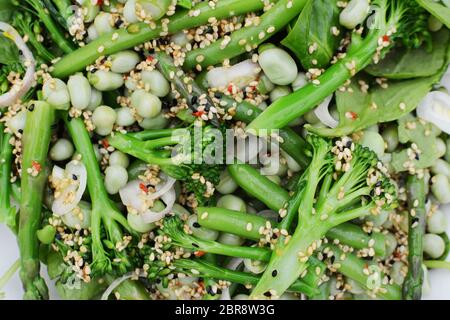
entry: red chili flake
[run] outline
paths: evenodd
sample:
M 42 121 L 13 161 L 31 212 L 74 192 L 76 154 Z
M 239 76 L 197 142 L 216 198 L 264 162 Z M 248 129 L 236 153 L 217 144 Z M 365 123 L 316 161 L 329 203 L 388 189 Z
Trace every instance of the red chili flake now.
M 205 112 L 200 110 L 200 111 L 193 112 L 192 114 L 196 117 L 201 117 Z
M 103 4 L 103 0 L 97 0 L 96 6 L 97 5 L 98 6 L 102 6 Z
M 227 89 L 227 91 L 231 94 L 233 92 L 233 88 L 232 84 L 230 84 Z
M 39 173 L 41 170 L 42 169 L 41 164 L 40 164 L 36 161 L 33 160 L 31 164 L 34 170 L 35 170 Z
M 358 118 L 358 114 L 352 111 L 348 111 L 350 112 L 346 112 L 346 116 L 348 119 L 355 120 Z
M 109 142 L 105 139 L 103 139 L 101 143 L 102 143 L 102 144 L 105 149 L 109 147 L 110 146 Z
M 152 62 L 154 59 L 154 57 L 152 56 L 147 56 L 146 60 L 149 62 Z
M 148 189 L 146 185 L 144 183 L 140 183 L 139 186 L 139 187 L 143 192 L 148 193 Z
M 194 254 L 196 257 L 201 257 L 207 253 L 204 251 L 195 251 Z
M 382 39 L 383 39 L 384 42 L 389 42 L 390 41 L 390 37 L 388 35 L 384 35 Z

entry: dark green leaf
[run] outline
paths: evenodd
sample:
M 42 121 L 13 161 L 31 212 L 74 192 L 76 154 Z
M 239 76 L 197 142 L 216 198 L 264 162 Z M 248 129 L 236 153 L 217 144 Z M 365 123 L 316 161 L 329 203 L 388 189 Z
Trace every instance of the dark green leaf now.
M 417 49 L 408 49 L 404 47 L 398 47 L 390 51 L 383 60 L 382 60 L 377 64 L 372 64 L 364 70 L 371 75 L 379 77 L 383 77 L 391 79 L 405 79 L 419 77 L 427 77 L 437 73 L 443 66 L 446 60 L 446 52 L 449 41 L 449 31 L 443 28 L 440 32 L 433 34 L 433 50 L 430 52 L 426 50 L 425 45 Z
M 19 52 L 17 47 L 13 41 L 0 34 L 0 64 L 6 65 L 10 65 L 19 62 Z
M 341 37 L 333 35 L 331 31 L 332 27 L 339 28 L 339 11 L 336 0 L 309 0 L 300 14 L 296 23 L 286 38 L 281 41 L 282 44 L 290 49 L 296 56 L 306 70 L 313 68 L 323 68 L 328 65 L 340 43 Z M 315 44 L 317 45 L 317 49 L 310 54 L 310 47 Z M 317 64 L 313 64 L 313 60 L 317 60 Z
M 346 92 L 337 91 L 336 96 L 336 101 L 340 119 L 338 127 L 334 128 L 315 128 L 307 125 L 308 130 L 324 136 L 338 136 L 347 135 L 366 128 L 375 124 L 396 120 L 415 109 L 424 96 L 431 90 L 433 84 L 440 80 L 441 73 L 428 77 L 402 81 L 392 81 L 386 89 L 374 85 L 368 94 L 361 91 L 359 82 L 364 78 L 360 76 L 355 77 L 349 87 L 352 92 L 344 91 Z
M 428 11 L 431 14 L 444 24 L 448 28 L 450 28 L 450 8 L 433 0 L 416 0 L 418 4 Z
M 14 8 L 10 0 L 0 0 L 0 21 L 8 22 L 10 19 L 12 15 Z

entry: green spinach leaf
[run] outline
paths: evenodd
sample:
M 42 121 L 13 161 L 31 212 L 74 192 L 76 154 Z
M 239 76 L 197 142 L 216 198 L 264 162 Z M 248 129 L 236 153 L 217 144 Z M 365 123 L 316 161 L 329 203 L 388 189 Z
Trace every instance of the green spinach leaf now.
M 444 5 L 432 0 L 416 0 L 419 5 L 421 6 L 440 21 L 448 28 L 450 29 L 450 8 Z
M 400 172 L 407 171 L 411 168 L 418 169 L 426 168 L 434 164 L 435 161 L 439 158 L 439 154 L 436 139 L 440 132 L 440 130 L 432 124 L 421 119 L 417 118 L 410 114 L 408 114 L 398 120 L 399 141 L 404 144 L 411 144 L 401 151 L 392 153 L 391 165 L 395 172 Z
M 339 125 L 335 128 L 315 128 L 308 125 L 304 126 L 310 131 L 323 136 L 338 136 L 347 135 L 366 128 L 375 124 L 396 120 L 415 109 L 419 103 L 431 89 L 433 84 L 439 81 L 441 75 L 441 71 L 438 74 L 428 77 L 402 81 L 391 81 L 386 89 L 376 85 L 367 93 L 362 92 L 360 82 L 365 79 L 360 75 L 355 77 L 349 87 L 351 92 L 347 90 L 344 92 L 336 91 L 336 102 L 339 115 Z
M 432 44 L 433 50 L 429 52 L 424 45 L 422 47 L 415 49 L 408 49 L 404 47 L 399 47 L 395 48 L 388 53 L 383 60 L 382 60 L 377 64 L 370 65 L 364 70 L 372 76 L 383 77 L 390 79 L 404 79 L 420 77 L 427 77 L 437 73 L 443 66 L 446 60 L 446 53 L 449 42 L 450 32 L 446 29 L 442 29 L 440 32 L 434 33 L 432 37 L 433 41 Z
M 14 64 L 19 62 L 19 52 L 17 47 L 13 41 L 11 39 L 7 38 L 1 34 L 0 35 L 0 65 L 9 65 Z
M 296 23 L 286 38 L 280 42 L 292 51 L 302 64 L 305 70 L 312 68 L 324 68 L 329 64 L 341 40 L 341 35 L 339 20 L 339 10 L 337 6 L 337 0 L 309 0 L 300 14 Z M 338 31 L 339 35 L 333 35 L 332 28 Z

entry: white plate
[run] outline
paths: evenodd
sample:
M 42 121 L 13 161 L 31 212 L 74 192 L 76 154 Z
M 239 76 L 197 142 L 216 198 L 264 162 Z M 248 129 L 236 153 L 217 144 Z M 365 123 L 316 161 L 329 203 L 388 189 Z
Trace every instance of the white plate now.
M 18 259 L 19 255 L 18 249 L 15 237 L 8 228 L 0 224 L 0 276 Z M 431 270 L 429 273 L 429 280 L 431 288 L 429 292 L 424 292 L 424 299 L 433 299 L 450 300 L 450 270 Z M 15 300 L 22 299 L 23 291 L 18 272 L 16 273 L 10 282 L 6 286 L 4 290 L 6 294 L 5 299 L 13 299 Z M 51 299 L 59 299 L 53 282 L 49 279 L 44 265 L 41 272 L 48 285 Z M 440 207 L 447 215 L 450 221 L 450 206 Z M 447 227 L 447 232 L 450 236 L 450 222 Z M 446 259 L 450 262 L 450 257 Z

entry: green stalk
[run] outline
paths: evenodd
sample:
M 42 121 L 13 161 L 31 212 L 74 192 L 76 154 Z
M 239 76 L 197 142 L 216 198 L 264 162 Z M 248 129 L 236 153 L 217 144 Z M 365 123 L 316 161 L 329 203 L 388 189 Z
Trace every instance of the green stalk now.
M 424 276 L 422 267 L 423 259 L 423 239 L 426 229 L 426 215 L 427 215 L 425 207 L 426 197 L 426 191 L 425 193 L 426 184 L 424 178 L 420 179 L 415 175 L 409 175 L 407 181 L 408 207 L 410 211 L 414 210 L 415 214 L 413 217 L 410 213 L 409 215 L 408 248 L 408 263 L 409 265 L 408 272 L 403 285 L 403 298 L 407 300 L 420 300 L 422 293 L 422 285 L 424 280 Z
M 224 268 L 199 260 L 178 259 L 173 262 L 176 267 L 184 270 L 189 273 L 193 274 L 192 270 L 198 271 L 199 275 L 195 274 L 198 276 L 212 278 L 220 280 L 224 280 L 245 285 L 256 285 L 260 279 L 259 276 L 249 273 L 231 270 Z M 316 286 L 309 285 L 297 279 L 289 288 L 287 291 L 305 293 L 308 297 L 318 293 Z
M 128 224 L 127 219 L 121 214 L 110 200 L 104 185 L 103 178 L 98 164 L 90 137 L 82 119 L 78 118 L 67 118 L 67 115 L 64 120 L 77 150 L 81 155 L 82 159 L 87 171 L 87 184 L 92 203 L 91 222 L 92 246 L 93 263 L 92 266 L 93 272 L 97 272 L 101 274 L 111 271 L 111 261 L 103 246 L 103 241 L 105 237 L 101 234 L 102 224 L 104 225 L 107 235 L 107 239 L 111 241 L 115 244 L 122 241 L 123 234 L 120 226 L 132 234 L 132 230 Z M 122 273 L 126 272 L 130 266 L 127 256 L 123 251 L 115 251 L 115 255 L 122 260 L 117 265 Z
M 9 142 L 12 136 L 11 134 L 3 132 L 4 128 L 4 124 L 0 123 L 0 193 L 0 223 L 4 223 L 14 232 L 16 232 L 16 208 L 11 206 L 11 181 L 10 181 L 13 153 L 12 155 L 13 146 Z
M 169 129 L 150 130 L 146 130 L 140 131 L 133 133 L 129 133 L 128 135 L 139 140 L 148 140 L 166 137 L 168 137 L 172 135 L 176 129 L 168 128 Z
M 3 293 L 2 291 L 3 289 L 15 274 L 20 268 L 20 259 L 19 259 L 14 262 L 0 278 L 0 300 L 2 297 Z
M 278 186 L 278 185 L 259 173 L 256 169 L 247 164 L 232 164 L 227 167 L 228 171 L 236 183 L 249 194 L 254 197 L 266 203 L 269 208 L 277 211 L 281 208 L 283 208 L 289 198 L 288 192 Z
M 110 33 L 101 36 L 87 45 L 64 57 L 54 65 L 53 76 L 59 78 L 65 78 L 74 73 L 83 69 L 88 65 L 93 63 L 98 57 L 112 54 L 160 37 L 163 30 L 161 23 L 156 23 L 156 27 L 152 28 L 148 25 L 144 23 L 131 24 L 127 29 L 120 29 Z M 207 2 L 201 2 L 192 8 L 190 12 L 200 12 L 195 16 L 189 15 L 187 10 L 177 10 L 176 14 L 168 18 L 169 22 L 167 26 L 168 33 L 171 34 L 184 30 L 207 24 L 210 18 L 222 19 L 263 9 L 263 2 L 259 0 L 249 0 L 245 1 L 237 0 L 222 0 L 217 2 L 215 8 L 211 8 Z M 113 33 L 118 33 L 118 38 L 112 42 L 111 38 Z M 103 51 L 98 49 L 103 47 Z
M 186 54 L 186 58 L 183 67 L 190 70 L 196 66 L 206 67 L 220 63 L 226 59 L 229 59 L 254 49 L 260 44 L 264 42 L 281 30 L 293 19 L 299 15 L 307 1 L 305 0 L 281 0 L 276 2 L 273 7 L 260 16 L 259 24 L 241 28 L 230 35 L 230 40 L 228 44 L 224 45 L 224 40 L 217 40 L 207 47 L 191 51 Z
M 344 253 L 337 245 L 328 245 L 324 248 L 328 248 L 333 254 L 334 259 L 333 266 L 341 273 L 345 276 L 354 280 L 359 284 L 368 290 L 373 290 L 374 288 L 378 288 L 376 296 L 388 300 L 400 300 L 402 297 L 400 285 L 382 285 L 384 274 L 378 271 L 378 267 L 375 263 L 359 258 L 352 253 Z M 372 266 L 372 268 L 369 267 L 369 275 L 363 272 L 368 266 Z M 370 270 L 373 268 L 374 271 Z
M 22 194 L 20 204 L 20 218 L 18 235 L 18 239 L 21 258 L 21 268 L 20 275 L 25 289 L 24 299 L 48 299 L 48 291 L 45 282 L 40 276 L 39 243 L 36 233 L 40 226 L 42 202 L 47 180 L 47 155 L 50 143 L 51 133 L 51 126 L 55 118 L 55 112 L 53 108 L 45 102 L 35 101 L 33 111 L 28 111 L 23 138 L 23 152 L 21 186 Z M 29 168 L 34 171 L 31 174 Z
M 438 269 L 446 269 L 450 270 L 450 262 L 446 261 L 436 260 L 426 260 L 425 262 L 424 260 L 424 264 L 427 268 Z
M 64 53 L 68 54 L 74 51 L 74 46 L 65 36 L 59 27 L 55 23 L 52 18 L 49 14 L 42 1 L 43 0 L 25 0 L 36 12 L 40 20 L 45 26 L 50 36 L 55 43 Z

